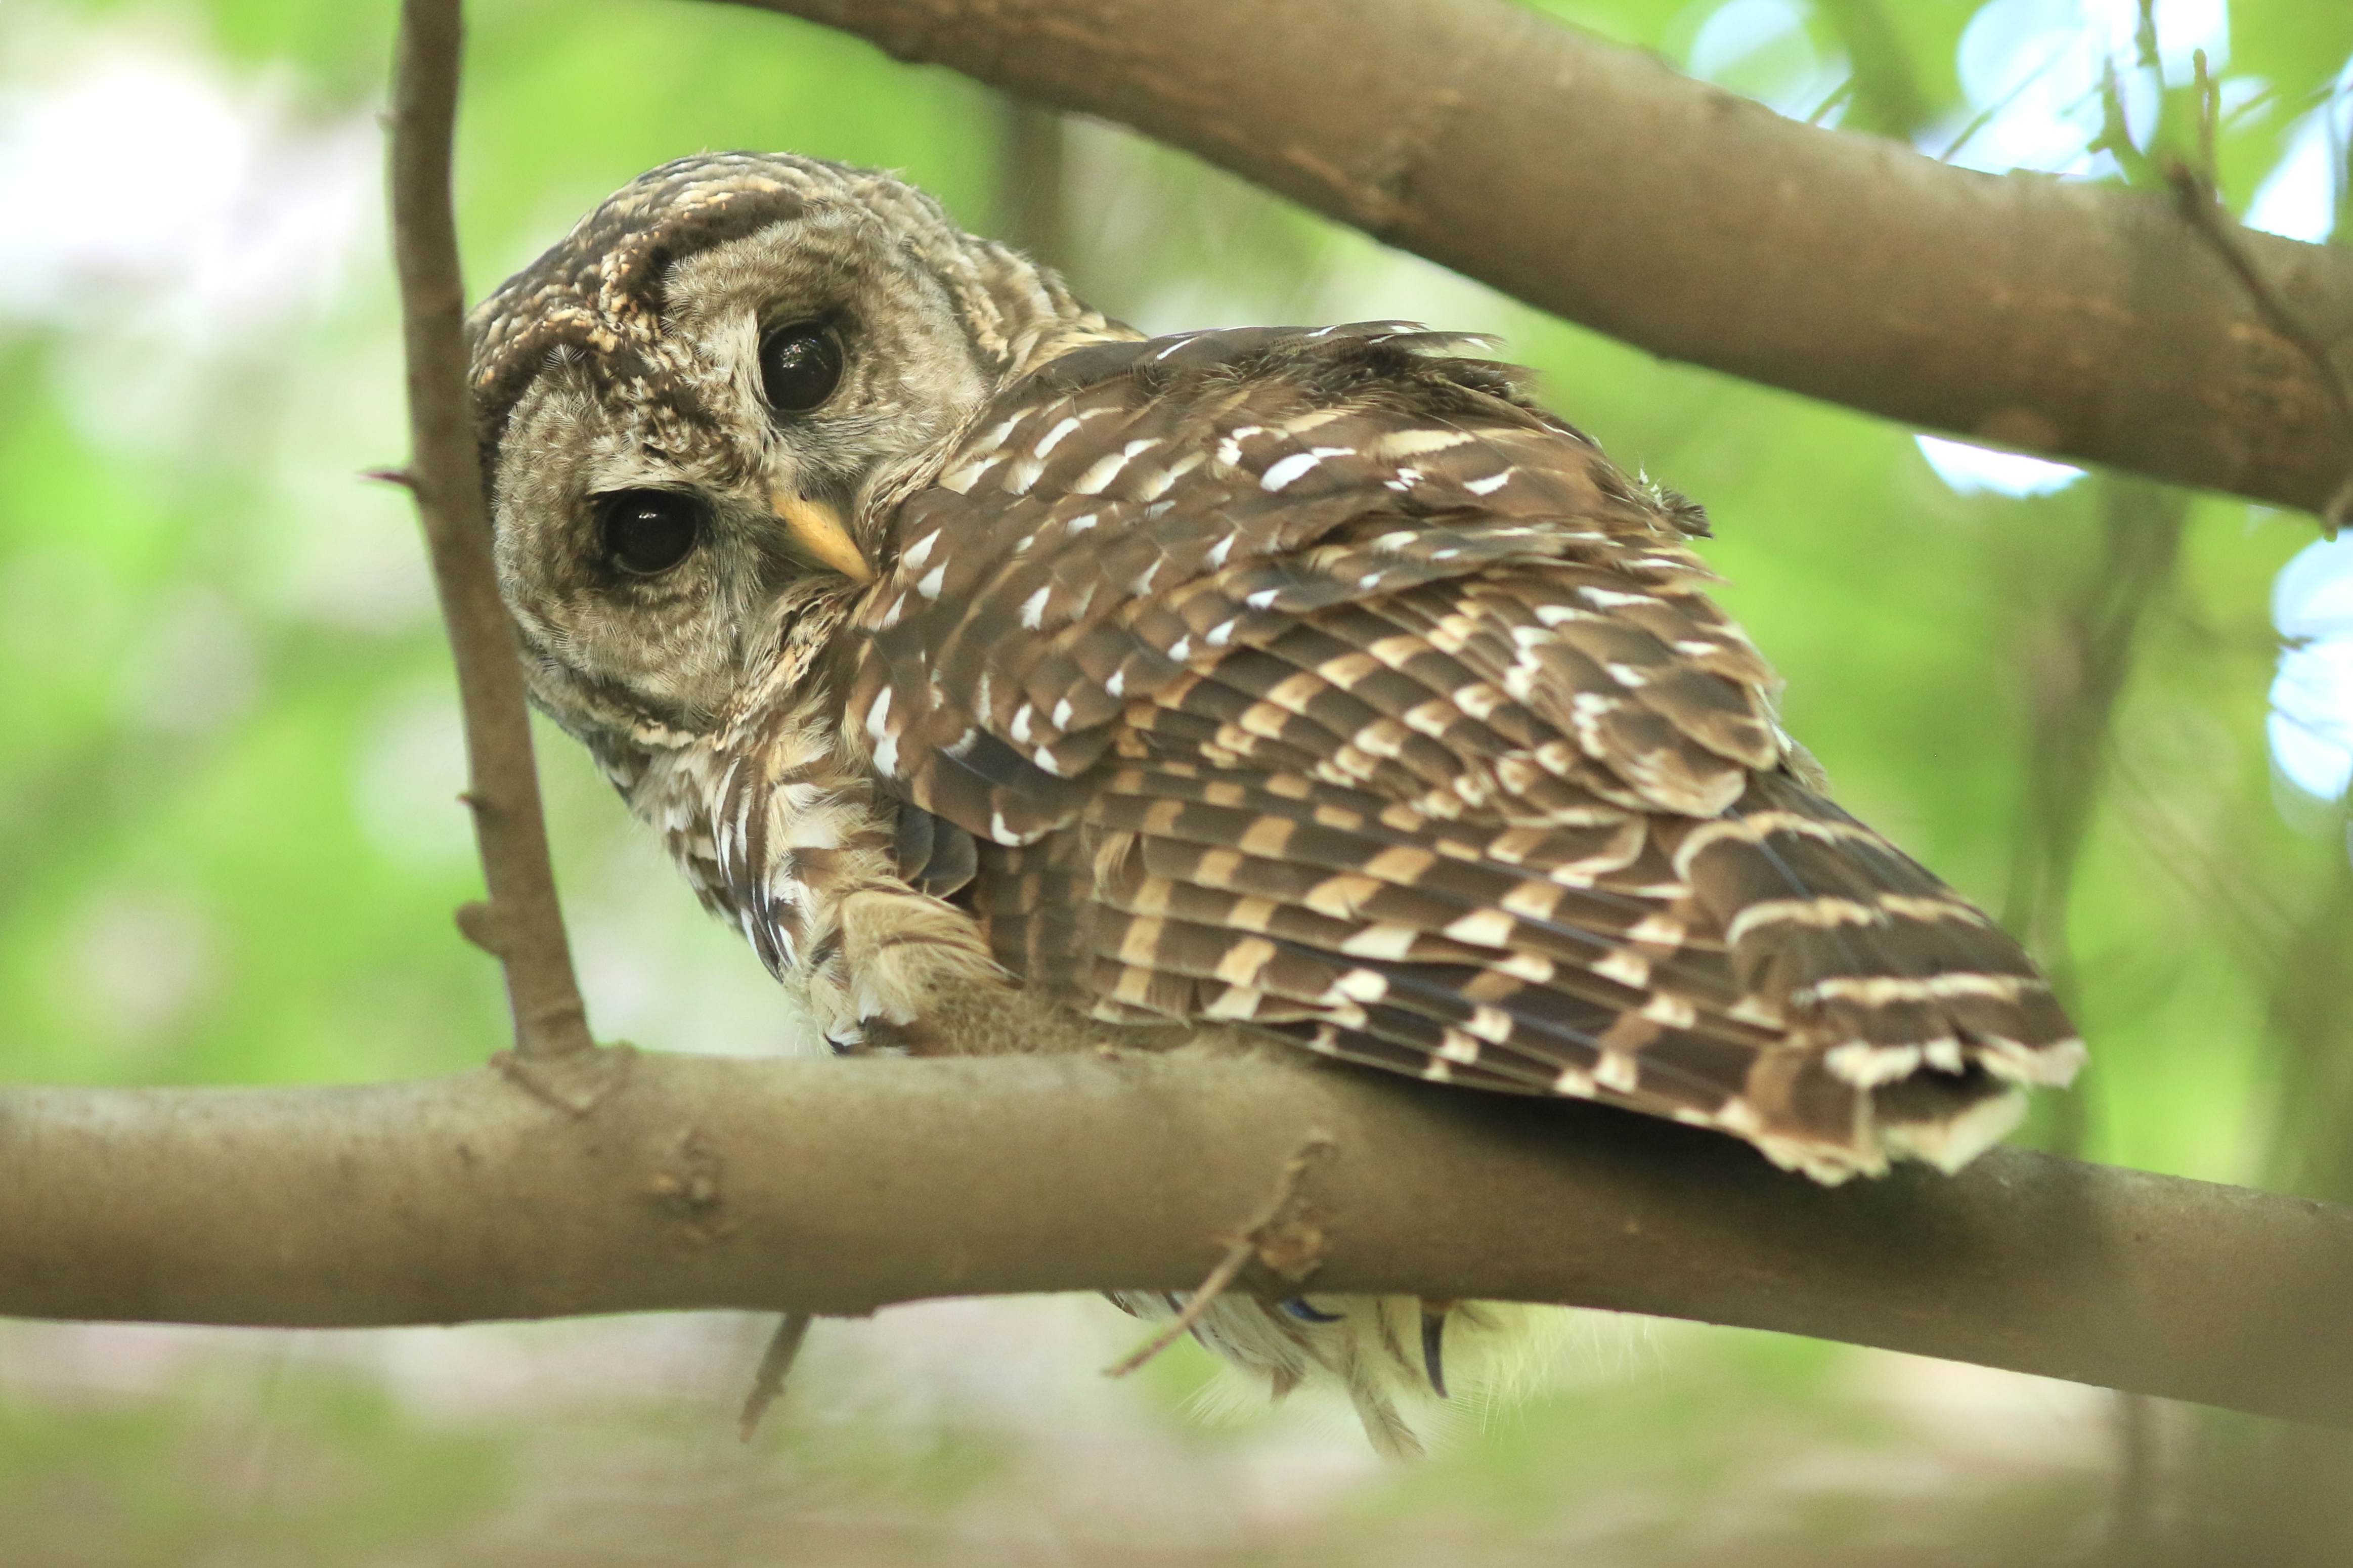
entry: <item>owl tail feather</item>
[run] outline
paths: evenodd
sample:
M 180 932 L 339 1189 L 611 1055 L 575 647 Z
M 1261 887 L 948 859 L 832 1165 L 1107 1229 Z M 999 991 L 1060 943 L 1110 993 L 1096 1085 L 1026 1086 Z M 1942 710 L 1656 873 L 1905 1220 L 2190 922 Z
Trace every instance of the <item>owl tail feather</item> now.
M 1426 1374 L 1431 1390 L 1441 1401 L 1448 1396 L 1442 1364 L 1443 1336 L 1446 1321 L 1455 1304 L 1451 1301 L 1435 1301 L 1425 1299 L 1421 1301 L 1421 1350 Z
M 1428 1300 L 1413 1297 L 1303 1297 L 1278 1302 L 1227 1295 L 1209 1304 L 1191 1327 L 1194 1337 L 1276 1401 L 1298 1390 L 1344 1394 L 1375 1450 L 1388 1458 L 1410 1458 L 1425 1452 L 1425 1427 L 1449 1393 L 1446 1362 L 1449 1342 L 1480 1393 L 1493 1397 L 1516 1382 L 1529 1350 L 1541 1348 L 1526 1320 L 1543 1310 L 1494 1303 Z M 1184 1309 L 1185 1294 L 1119 1293 L 1112 1300 L 1139 1317 L 1166 1319 Z M 1229 1392 L 1208 1394 L 1207 1404 L 1240 1407 Z

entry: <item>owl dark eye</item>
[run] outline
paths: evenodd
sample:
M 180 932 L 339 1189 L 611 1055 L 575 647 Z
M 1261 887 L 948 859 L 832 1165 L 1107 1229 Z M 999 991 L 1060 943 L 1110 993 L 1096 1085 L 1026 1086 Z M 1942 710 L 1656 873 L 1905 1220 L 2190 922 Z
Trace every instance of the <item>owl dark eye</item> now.
M 637 489 L 609 493 L 595 500 L 606 557 L 623 572 L 636 575 L 654 575 L 668 571 L 685 558 L 697 543 L 704 520 L 704 507 L 698 498 L 682 492 L 655 489 Z
M 822 405 L 839 385 L 845 360 L 839 339 L 831 330 L 818 322 L 799 322 L 774 329 L 763 338 L 758 353 L 764 391 L 771 408 L 780 414 L 805 414 Z

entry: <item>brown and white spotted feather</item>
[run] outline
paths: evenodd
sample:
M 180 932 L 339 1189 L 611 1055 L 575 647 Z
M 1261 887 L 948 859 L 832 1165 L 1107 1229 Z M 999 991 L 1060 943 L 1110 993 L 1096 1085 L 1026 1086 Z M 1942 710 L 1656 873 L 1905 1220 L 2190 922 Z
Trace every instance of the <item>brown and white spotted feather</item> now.
M 1692 515 L 1631 484 L 1578 434 L 1518 401 L 1504 371 L 1440 355 L 1453 340 L 1377 323 L 1310 332 L 1254 330 L 1093 346 L 1015 384 L 890 524 L 881 578 L 860 603 L 846 710 L 878 773 L 922 810 L 978 839 L 970 899 L 1000 963 L 1110 1021 L 1211 1019 L 1267 1027 L 1323 1053 L 1462 1085 L 1600 1099 L 1734 1132 L 1825 1180 L 1882 1168 L 1892 1152 L 1957 1163 L 2000 1132 L 2018 1086 L 2065 1080 L 2081 1047 L 2023 953 L 1964 901 L 1800 781 L 1772 712 L 1770 668 L 1704 594 L 1713 578 L 1684 542 Z

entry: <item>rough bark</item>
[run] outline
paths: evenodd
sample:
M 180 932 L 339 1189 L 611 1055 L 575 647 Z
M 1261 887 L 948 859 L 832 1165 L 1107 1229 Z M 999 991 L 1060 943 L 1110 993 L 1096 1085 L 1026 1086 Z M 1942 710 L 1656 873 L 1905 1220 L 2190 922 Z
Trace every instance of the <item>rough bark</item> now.
M 800 1309 L 837 1315 L 934 1295 L 1192 1286 L 1264 1204 L 1287 1160 L 1316 1136 L 1332 1141 L 1302 1178 L 1303 1222 L 1322 1239 L 1310 1289 L 1568 1302 L 1770 1329 L 1999 1366 L 2306 1420 L 2353 1426 L 2353 1342 L 2339 1331 L 2342 1302 L 2353 1297 L 2353 1209 L 2000 1150 L 1953 1180 L 1916 1171 L 1831 1191 L 1777 1171 L 1733 1140 L 1589 1105 L 1518 1100 L 1249 1058 L 1083 1055 L 1063 1058 L 818 1063 L 641 1055 L 591 1111 L 568 1113 L 493 1073 L 353 1089 L 0 1090 L 0 1313 L 332 1327 L 689 1308 Z M 1243 1288 L 1294 1291 L 1260 1271 Z
M 2316 511 L 2353 471 L 2353 447 L 2324 374 L 2168 197 L 2023 175 L 1998 177 L 1941 164 L 1898 142 L 1811 127 L 1497 0 L 739 0 L 855 32 L 902 60 L 940 62 L 1030 100 L 1117 121 L 1557 314 L 1660 353 L 1923 426 Z M 2339 348 L 2353 335 L 2353 253 L 2244 233 L 2242 256 L 2311 342 Z

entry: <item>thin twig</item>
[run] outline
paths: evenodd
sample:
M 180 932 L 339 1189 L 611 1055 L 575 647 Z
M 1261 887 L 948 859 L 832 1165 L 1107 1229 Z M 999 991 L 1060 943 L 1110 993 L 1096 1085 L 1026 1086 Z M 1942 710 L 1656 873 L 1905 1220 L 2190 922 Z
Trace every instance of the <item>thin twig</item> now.
M 2041 958 L 2064 1005 L 2076 1005 L 2078 974 L 2069 927 L 2077 872 L 2094 822 L 2108 801 L 2118 709 L 2142 648 L 2144 627 L 2174 586 L 2189 509 L 2186 493 L 2113 472 L 2101 477 L 2103 547 L 2088 573 L 2052 606 L 2035 646 L 2037 700 L 2028 772 L 2030 790 L 2015 854 L 2006 922 Z M 2126 1544 L 2147 1539 L 2155 1451 L 2142 1442 L 2118 1442 L 2118 1475 L 2109 1533 L 2121 1563 L 2135 1562 Z M 2080 1157 L 2096 1101 L 2080 1092 L 2056 1100 L 2047 1130 L 2050 1147 Z M 2118 1431 L 2128 1436 L 2142 1430 L 2135 1394 L 2122 1394 Z
M 1313 1270 L 1321 1254 L 1321 1234 L 1302 1225 L 1294 1207 L 1299 1182 L 1312 1160 L 1334 1145 L 1329 1134 L 1313 1132 L 1286 1161 L 1272 1197 L 1261 1214 L 1241 1235 L 1229 1238 L 1227 1253 L 1190 1294 L 1184 1307 L 1162 1330 L 1142 1346 L 1103 1371 L 1106 1377 L 1118 1378 L 1130 1374 L 1161 1353 L 1195 1326 L 1254 1256 L 1287 1279 L 1301 1279 Z
M 1158 1332 L 1139 1348 L 1104 1370 L 1105 1377 L 1123 1378 L 1142 1367 L 1169 1347 L 1197 1324 L 1250 1259 L 1256 1248 L 1248 1236 L 1233 1239 L 1226 1255 L 1188 1297 L 1183 1309 Z
M 1943 151 L 1936 155 L 1938 163 L 1948 163 L 1982 131 L 2010 108 L 2018 99 L 2041 80 L 2066 52 L 2068 46 L 2063 40 L 2055 44 L 2040 62 L 2021 76 L 2008 92 L 1987 106 L 1972 119 Z
M 2219 82 L 2211 71 L 2206 51 L 2201 47 L 2193 51 L 2194 82 L 2198 110 L 2199 168 L 2209 187 L 2220 187 L 2216 150 L 2217 121 L 2219 115 Z
M 765 1413 L 784 1391 L 785 1384 L 800 1351 L 813 1320 L 813 1313 L 795 1311 L 783 1315 L 764 1353 L 739 1416 L 739 1438 L 745 1443 L 752 1441 Z
M 1819 126 L 1836 109 L 1854 98 L 1857 89 L 1856 78 L 1852 73 L 1824 98 L 1803 122 L 1810 126 Z
M 2314 331 L 2282 300 L 2239 239 L 2238 226 L 2221 205 L 2211 178 L 2175 159 L 2164 169 L 2182 216 L 2229 268 L 2271 330 L 2296 348 L 2314 367 L 2347 438 L 2353 441 L 2353 392 L 2332 353 Z M 2353 510 L 2353 471 L 2348 471 L 2320 512 L 2325 535 L 2333 541 Z
M 516 1076 L 536 1064 L 593 1048 L 555 894 L 545 837 L 516 641 L 498 593 L 468 389 L 463 296 L 450 195 L 450 153 L 457 99 L 461 29 L 460 0 L 403 0 L 390 118 L 389 180 L 393 248 L 401 294 L 413 458 L 395 478 L 414 493 L 427 540 L 439 598 L 456 659 L 470 767 L 467 793 L 490 896 L 489 909 L 460 917 L 469 938 L 491 946 L 502 963 L 514 1019 Z

